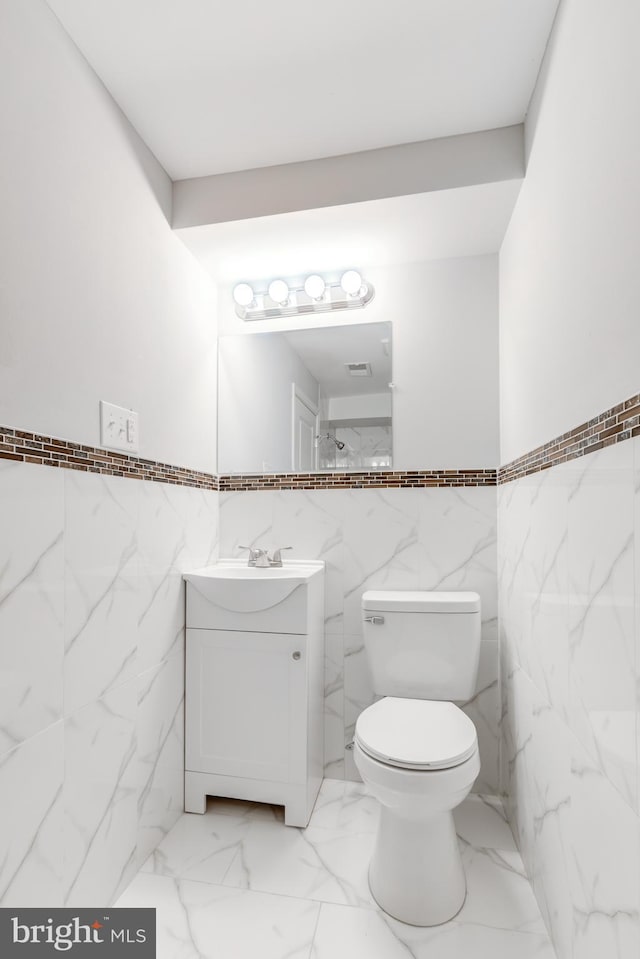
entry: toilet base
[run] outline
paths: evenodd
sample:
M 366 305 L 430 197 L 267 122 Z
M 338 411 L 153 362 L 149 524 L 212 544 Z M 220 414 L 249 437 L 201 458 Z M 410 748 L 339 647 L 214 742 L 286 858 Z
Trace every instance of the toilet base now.
M 380 822 L 374 851 L 369 870 L 369 885 L 374 899 L 385 912 L 403 922 L 418 926 L 429 926 L 441 924 L 453 918 L 463 906 L 466 895 L 466 882 L 451 810 L 436 812 L 426 820 L 399 816 L 395 809 L 382 806 Z

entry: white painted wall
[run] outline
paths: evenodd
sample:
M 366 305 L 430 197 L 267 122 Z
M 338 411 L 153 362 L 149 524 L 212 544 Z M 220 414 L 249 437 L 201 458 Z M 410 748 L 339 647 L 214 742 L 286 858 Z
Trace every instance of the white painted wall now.
M 640 75 L 636 43 L 640 32 L 640 5 L 623 0 L 563 0 L 527 121 L 528 172 L 500 254 L 501 430 L 501 462 L 505 463 L 639 391 L 640 324 L 637 311 L 640 300 L 640 190 L 638 186 L 638 157 L 640 153 Z
M 385 300 L 374 304 L 393 324 L 393 401 L 394 469 L 474 468 L 494 468 L 498 461 L 498 387 L 497 256 L 484 256 L 415 264 L 387 272 Z
M 0 235 L 0 423 L 99 446 L 98 400 L 102 399 L 140 411 L 140 453 L 144 457 L 211 471 L 215 470 L 215 293 L 211 282 L 168 225 L 172 183 L 129 124 L 42 0 L 0 0 L 0 87 L 11 94 L 0 98 L 0 206 L 3 214 Z
M 246 337 L 221 337 L 219 345 L 219 394 L 220 422 L 218 433 L 218 465 L 221 473 L 264 472 L 290 471 L 292 467 L 292 383 L 296 384 L 305 396 L 317 406 L 319 398 L 318 383 L 282 335 Z
M 345 323 L 392 321 L 394 469 L 493 468 L 498 464 L 498 298 L 497 255 L 488 255 L 373 268 L 362 262 L 357 265 L 375 286 L 376 296 L 363 311 L 349 311 L 348 316 L 329 314 L 303 322 L 317 326 L 330 326 Z M 235 315 L 230 287 L 220 287 L 218 316 L 221 332 L 250 336 L 258 332 L 300 328 L 300 319 L 245 323 Z

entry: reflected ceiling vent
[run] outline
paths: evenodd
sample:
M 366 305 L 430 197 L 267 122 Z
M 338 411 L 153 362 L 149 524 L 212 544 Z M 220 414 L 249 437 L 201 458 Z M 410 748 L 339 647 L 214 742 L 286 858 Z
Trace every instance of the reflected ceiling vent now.
M 369 377 L 372 375 L 371 366 L 368 362 L 354 362 L 345 364 L 346 370 L 350 376 Z

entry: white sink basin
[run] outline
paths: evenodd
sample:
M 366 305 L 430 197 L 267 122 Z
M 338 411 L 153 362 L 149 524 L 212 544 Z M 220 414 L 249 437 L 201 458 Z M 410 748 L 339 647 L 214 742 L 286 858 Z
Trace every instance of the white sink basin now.
M 217 564 L 184 573 L 182 577 L 210 602 L 227 610 L 242 612 L 255 612 L 273 607 L 284 600 L 298 587 L 323 571 L 325 564 L 321 561 L 288 561 L 281 567 L 250 567 L 244 560 L 222 559 Z
M 303 582 L 319 572 L 325 565 L 320 561 L 297 562 L 293 561 L 286 563 L 281 567 L 256 567 L 248 566 L 246 562 L 230 560 L 220 561 L 215 565 L 184 573 L 184 579 L 191 582 L 203 579 L 263 580 L 294 580 L 298 582 Z

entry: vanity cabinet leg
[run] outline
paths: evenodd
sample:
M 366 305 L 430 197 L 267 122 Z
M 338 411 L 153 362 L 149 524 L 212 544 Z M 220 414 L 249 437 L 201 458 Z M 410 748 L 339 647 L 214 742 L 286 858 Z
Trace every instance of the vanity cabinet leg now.
M 206 806 L 207 794 L 203 791 L 201 783 L 193 780 L 197 777 L 193 777 L 188 773 L 185 774 L 185 801 L 184 806 L 186 812 L 191 813 L 204 814 L 206 811 Z
M 302 828 L 308 825 L 313 808 L 317 789 L 313 795 L 313 801 L 309 801 L 307 786 L 302 786 L 297 785 L 288 787 L 288 794 L 285 799 L 284 805 L 285 809 L 285 825 Z

